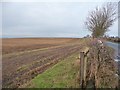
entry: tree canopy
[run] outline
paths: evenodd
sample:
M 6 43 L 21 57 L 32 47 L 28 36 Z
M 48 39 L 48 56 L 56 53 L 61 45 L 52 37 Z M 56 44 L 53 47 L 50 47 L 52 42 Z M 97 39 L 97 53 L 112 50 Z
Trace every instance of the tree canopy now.
M 117 18 L 116 13 L 117 15 L 116 8 L 116 4 L 114 3 L 108 3 L 106 4 L 105 4 L 101 7 L 96 7 L 96 9 L 89 13 L 89 14 L 87 18 L 87 22 L 86 20 L 85 24 L 88 30 L 92 32 L 92 36 L 96 38 L 98 37 L 102 37 L 108 30 L 109 32 L 109 27 L 111 27 Z

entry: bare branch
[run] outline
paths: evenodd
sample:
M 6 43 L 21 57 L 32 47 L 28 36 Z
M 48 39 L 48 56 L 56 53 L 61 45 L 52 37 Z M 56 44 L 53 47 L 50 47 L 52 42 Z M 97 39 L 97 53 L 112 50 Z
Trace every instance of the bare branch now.
M 88 17 L 87 16 L 87 21 L 85 23 L 86 27 L 87 25 L 88 30 L 92 32 L 93 37 L 98 37 L 102 36 L 108 31 L 109 27 L 111 27 L 117 18 L 116 15 L 116 5 L 113 3 L 108 3 L 104 5 L 100 8 L 101 7 L 96 7 L 96 9 L 90 13 Z

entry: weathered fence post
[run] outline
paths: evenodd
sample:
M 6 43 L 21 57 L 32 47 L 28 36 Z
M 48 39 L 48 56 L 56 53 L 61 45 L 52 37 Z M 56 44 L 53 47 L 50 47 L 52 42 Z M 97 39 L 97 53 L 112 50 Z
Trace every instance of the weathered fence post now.
M 85 52 L 80 52 L 80 86 L 81 88 L 85 88 L 86 86 L 86 77 L 87 63 L 87 55 L 89 51 L 89 48 L 87 48 L 83 51 Z
M 80 85 L 83 89 L 83 87 L 84 79 L 83 81 L 84 73 L 84 52 L 80 52 Z
M 84 87 L 86 87 L 86 76 L 87 64 L 87 56 L 84 56 L 84 74 L 83 78 L 84 82 Z

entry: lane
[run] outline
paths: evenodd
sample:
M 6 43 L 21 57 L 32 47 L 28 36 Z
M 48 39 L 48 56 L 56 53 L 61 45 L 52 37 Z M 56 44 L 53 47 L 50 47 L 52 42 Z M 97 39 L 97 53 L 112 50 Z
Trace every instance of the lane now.
M 111 47 L 115 50 L 115 56 L 114 54 L 115 57 L 115 61 L 120 61 L 120 49 L 119 51 L 120 47 L 120 44 L 119 43 L 115 43 L 107 41 L 106 43 L 105 41 L 105 44 Z

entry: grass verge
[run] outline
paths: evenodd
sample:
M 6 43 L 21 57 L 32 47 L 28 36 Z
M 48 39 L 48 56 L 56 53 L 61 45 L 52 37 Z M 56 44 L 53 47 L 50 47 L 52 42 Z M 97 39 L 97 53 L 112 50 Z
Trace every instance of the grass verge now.
M 79 59 L 77 59 L 78 55 L 79 54 L 74 54 L 70 56 L 63 60 L 62 60 L 58 63 L 43 73 L 37 76 L 37 77 L 30 81 L 30 83 L 25 86 L 28 88 L 79 88 L 79 84 L 78 80 L 79 76 Z

